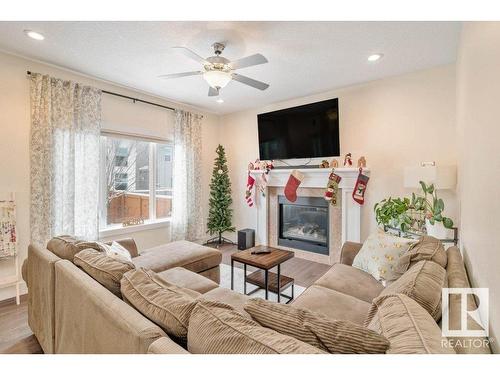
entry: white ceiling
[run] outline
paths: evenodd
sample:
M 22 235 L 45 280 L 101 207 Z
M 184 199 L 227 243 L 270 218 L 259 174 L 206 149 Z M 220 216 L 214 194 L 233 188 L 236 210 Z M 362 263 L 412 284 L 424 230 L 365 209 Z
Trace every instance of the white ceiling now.
M 216 113 L 226 113 L 252 108 L 350 85 L 449 63 L 455 62 L 461 24 L 457 22 L 31 22 L 0 22 L 0 49 L 37 59 L 164 97 L 196 106 Z M 222 92 L 223 104 L 219 104 L 207 96 L 208 86 L 200 76 L 180 78 L 175 80 L 163 80 L 156 77 L 161 74 L 198 70 L 200 65 L 169 48 L 175 46 L 187 46 L 205 57 L 212 55 L 211 44 L 217 40 L 227 43 L 223 56 L 233 59 L 260 52 L 268 58 L 269 63 L 240 70 L 241 74 L 269 83 L 270 87 L 265 91 L 260 91 L 233 81 Z M 27 28 L 45 34 L 45 40 L 40 42 L 27 38 L 23 32 Z M 367 63 L 367 56 L 377 52 L 384 53 L 384 58 L 376 63 Z

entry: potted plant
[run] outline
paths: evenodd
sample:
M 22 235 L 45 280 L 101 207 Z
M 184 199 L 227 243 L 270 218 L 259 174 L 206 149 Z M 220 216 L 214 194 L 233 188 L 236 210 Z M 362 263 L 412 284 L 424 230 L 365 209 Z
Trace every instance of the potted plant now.
M 447 230 L 453 228 L 453 222 L 450 218 L 443 216 L 444 206 L 443 200 L 437 197 L 436 189 L 433 184 L 427 185 L 423 181 L 419 181 L 425 196 L 417 196 L 412 193 L 412 198 L 411 205 L 415 207 L 416 210 L 421 210 L 425 212 L 426 226 L 427 234 L 437 238 L 443 239 L 447 237 L 448 233 Z
M 390 197 L 375 204 L 374 209 L 376 216 L 376 220 L 379 225 L 390 226 L 405 231 L 411 228 L 413 223 L 412 217 L 408 214 L 411 204 L 410 198 L 394 198 Z

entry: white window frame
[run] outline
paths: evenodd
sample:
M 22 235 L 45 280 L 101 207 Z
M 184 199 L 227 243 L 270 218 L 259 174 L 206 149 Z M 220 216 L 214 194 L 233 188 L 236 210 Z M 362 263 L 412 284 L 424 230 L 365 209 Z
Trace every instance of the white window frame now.
M 156 219 L 156 192 L 157 170 L 156 166 L 157 152 L 157 144 L 164 144 L 169 145 L 173 148 L 173 142 L 159 138 L 151 138 L 115 132 L 102 132 L 100 137 L 129 139 L 135 141 L 149 142 L 149 219 L 145 220 L 143 224 L 135 225 L 124 227 L 118 224 L 107 226 L 107 206 L 105 202 L 107 201 L 107 185 L 102 182 L 106 180 L 105 172 L 106 174 L 105 157 L 100 157 L 100 179 L 99 216 L 99 236 L 102 238 L 129 233 L 159 228 L 168 226 L 171 220 L 171 217 Z M 101 142 L 100 147 L 101 155 L 105 155 L 106 150 L 105 142 Z

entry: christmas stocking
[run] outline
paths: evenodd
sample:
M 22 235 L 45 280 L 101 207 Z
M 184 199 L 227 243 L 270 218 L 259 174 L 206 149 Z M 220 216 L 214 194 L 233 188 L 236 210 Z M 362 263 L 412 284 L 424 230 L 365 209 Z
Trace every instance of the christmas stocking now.
M 367 184 L 370 178 L 362 173 L 362 168 L 359 169 L 359 174 L 354 188 L 352 196 L 355 201 L 361 205 L 365 204 L 364 203 L 364 197 Z
M 294 170 L 290 175 L 287 183 L 285 187 L 285 196 L 290 202 L 294 202 L 297 200 L 297 196 L 296 192 L 304 177 L 304 175 L 300 172 L 298 170 Z
M 253 205 L 253 189 L 255 184 L 255 180 L 249 173 L 247 179 L 247 184 L 246 188 L 245 197 L 247 203 L 249 207 L 252 207 Z
M 337 175 L 332 171 L 329 176 L 329 178 L 327 188 L 324 195 L 325 200 L 330 201 L 333 206 L 337 206 L 338 189 L 338 185 L 341 180 L 341 177 Z

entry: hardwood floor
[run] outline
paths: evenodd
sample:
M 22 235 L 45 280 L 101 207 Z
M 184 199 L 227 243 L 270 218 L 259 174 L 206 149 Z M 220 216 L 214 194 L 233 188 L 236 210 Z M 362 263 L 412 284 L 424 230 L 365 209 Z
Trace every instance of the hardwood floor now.
M 27 299 L 27 295 L 22 295 L 20 305 L 16 305 L 14 298 L 0 302 L 0 353 L 5 354 L 38 354 L 43 353 L 41 348 L 38 342 L 28 326 Z
M 5 354 L 38 354 L 43 353 L 39 344 L 29 327 L 27 321 L 27 295 L 23 295 L 19 307 L 15 302 L 15 298 L 0 302 L 0 353 Z M 331 266 L 297 258 L 293 258 L 282 264 L 282 272 L 283 274 L 294 278 L 297 285 L 308 287 L 324 274 Z M 223 256 L 223 264 L 231 265 L 231 254 L 238 251 L 236 245 L 225 245 L 219 248 Z M 243 265 L 236 263 L 237 267 L 243 268 Z M 252 270 L 250 266 L 248 271 Z

